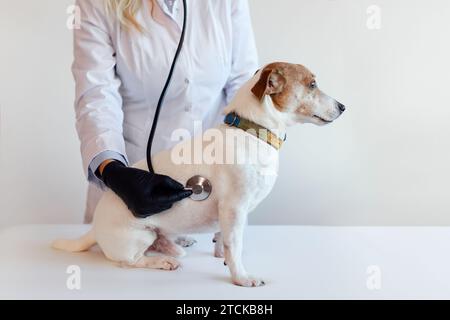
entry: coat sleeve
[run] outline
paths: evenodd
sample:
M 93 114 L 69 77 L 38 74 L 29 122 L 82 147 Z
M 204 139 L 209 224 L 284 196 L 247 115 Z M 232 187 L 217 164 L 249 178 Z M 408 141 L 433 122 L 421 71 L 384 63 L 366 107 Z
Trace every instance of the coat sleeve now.
M 88 175 L 90 181 L 97 185 L 100 189 L 105 190 L 108 188 L 106 186 L 96 173 L 97 170 L 103 161 L 108 160 L 117 160 L 121 162 L 126 166 L 128 162 L 125 158 L 125 157 L 118 153 L 113 151 L 109 151 L 104 151 L 95 157 L 91 162 L 88 169 L 89 171 Z
M 226 98 L 227 105 L 233 99 L 237 91 L 242 85 L 252 77 L 258 68 L 259 62 L 252 25 L 249 9 L 248 0 L 232 0 L 232 7 L 231 11 L 232 17 L 232 63 L 230 75 L 225 86 Z
M 99 180 L 92 171 L 90 165 L 94 158 L 106 151 L 111 151 L 123 157 L 128 165 L 123 134 L 123 121 L 122 100 L 119 90 L 121 82 L 115 72 L 116 61 L 114 47 L 111 40 L 106 13 L 99 4 L 103 1 L 77 0 L 76 4 L 80 10 L 81 23 L 79 28 L 74 30 L 74 60 L 72 68 L 76 88 L 75 101 L 76 127 L 79 139 L 84 172 L 89 181 L 99 184 Z

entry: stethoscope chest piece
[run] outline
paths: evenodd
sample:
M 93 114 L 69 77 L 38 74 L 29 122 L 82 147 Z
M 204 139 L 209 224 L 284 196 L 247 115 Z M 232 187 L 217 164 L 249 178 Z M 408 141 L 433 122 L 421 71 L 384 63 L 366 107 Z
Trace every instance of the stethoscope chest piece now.
M 186 184 L 186 189 L 188 190 L 192 190 L 193 192 L 190 198 L 195 201 L 202 201 L 207 199 L 210 195 L 212 191 L 212 186 L 209 180 L 201 176 L 197 175 L 188 180 Z

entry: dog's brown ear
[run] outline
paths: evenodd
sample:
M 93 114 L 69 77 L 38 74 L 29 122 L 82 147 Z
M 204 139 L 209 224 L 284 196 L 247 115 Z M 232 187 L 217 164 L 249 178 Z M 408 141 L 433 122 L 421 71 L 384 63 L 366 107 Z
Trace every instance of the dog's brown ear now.
M 259 100 L 263 99 L 264 95 L 271 95 L 276 94 L 282 92 L 286 83 L 286 79 L 279 70 L 275 69 L 269 69 L 267 68 L 262 71 L 260 78 L 251 91 Z

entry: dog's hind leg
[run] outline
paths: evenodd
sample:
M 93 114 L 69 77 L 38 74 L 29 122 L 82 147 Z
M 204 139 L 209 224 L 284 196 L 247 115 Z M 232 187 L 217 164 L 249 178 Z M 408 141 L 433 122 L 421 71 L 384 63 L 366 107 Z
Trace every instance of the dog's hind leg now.
M 171 257 L 163 256 L 143 256 L 135 263 L 131 265 L 127 264 L 128 267 L 141 268 L 155 269 L 170 270 L 176 270 L 180 265 L 180 263 L 175 259 Z
M 158 234 L 158 237 L 153 244 L 149 248 L 150 251 L 156 251 L 170 256 L 177 257 L 181 257 L 185 255 L 186 253 L 183 249 L 183 248 L 178 245 L 171 240 L 164 236 L 165 235 Z
M 175 243 L 183 247 L 189 247 L 193 246 L 197 242 L 194 238 L 186 236 L 180 236 L 176 239 Z

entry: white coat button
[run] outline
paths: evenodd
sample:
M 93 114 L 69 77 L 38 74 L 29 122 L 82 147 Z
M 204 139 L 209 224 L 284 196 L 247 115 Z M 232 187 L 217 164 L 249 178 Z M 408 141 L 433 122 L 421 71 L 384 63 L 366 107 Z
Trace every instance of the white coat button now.
M 192 110 L 192 106 L 190 105 L 186 105 L 185 107 L 185 111 L 188 112 Z
M 187 78 L 185 78 L 185 82 L 188 86 L 190 84 L 190 80 Z

